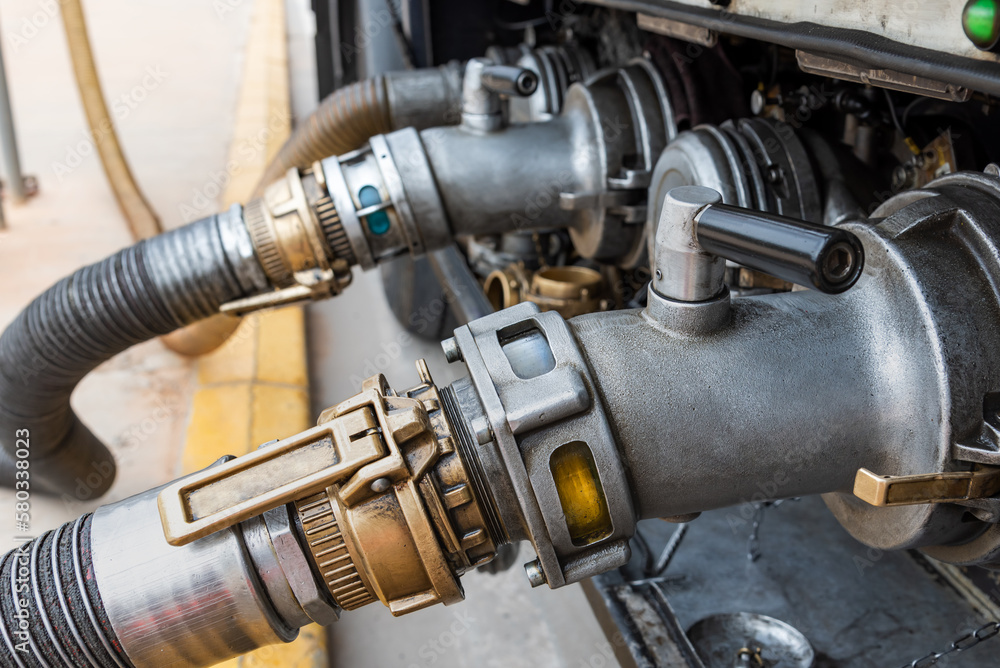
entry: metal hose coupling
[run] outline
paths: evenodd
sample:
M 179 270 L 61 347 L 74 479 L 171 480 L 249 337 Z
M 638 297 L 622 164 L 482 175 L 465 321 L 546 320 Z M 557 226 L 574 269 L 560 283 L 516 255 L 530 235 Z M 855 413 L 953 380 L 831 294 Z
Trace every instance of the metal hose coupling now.
M 459 579 L 464 572 L 492 560 L 507 534 L 500 529 L 478 460 L 471 454 L 460 416 L 434 384 L 421 360 L 418 386 L 396 393 L 381 375 L 366 380 L 360 393 L 322 413 L 317 426 L 239 458 L 225 457 L 206 469 L 170 484 L 103 507 L 0 558 L 0 665 L 202 668 L 264 646 L 294 640 L 298 629 L 310 623 L 331 624 L 343 613 L 380 599 L 397 616 L 438 603 L 452 604 L 465 598 Z
M 366 380 L 361 393 L 322 413 L 315 428 L 263 447 L 253 453 L 170 484 L 159 493 L 158 506 L 167 542 L 181 547 L 290 502 L 295 507 L 308 557 L 325 590 L 340 609 L 352 610 L 379 599 L 397 616 L 438 603 L 452 604 L 465 598 L 458 576 L 493 559 L 499 540 L 484 517 L 482 493 L 477 491 L 440 395 L 423 361 L 417 363 L 421 384 L 398 394 L 392 390 L 381 375 Z
M 311 299 L 323 299 L 337 295 L 351 283 L 351 266 L 357 262 L 345 235 L 336 208 L 327 194 L 322 170 L 314 168 L 300 170 L 292 168 L 280 179 L 266 188 L 262 197 L 250 201 L 244 208 L 244 219 L 255 250 L 265 274 L 276 290 L 233 301 L 222 306 L 220 312 L 237 316 L 264 308 L 275 307 Z

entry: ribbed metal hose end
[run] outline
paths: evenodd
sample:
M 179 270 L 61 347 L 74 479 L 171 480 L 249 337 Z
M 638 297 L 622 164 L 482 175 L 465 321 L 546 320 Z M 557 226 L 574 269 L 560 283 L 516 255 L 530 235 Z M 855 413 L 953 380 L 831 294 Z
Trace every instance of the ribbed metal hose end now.
M 335 258 L 345 260 L 350 267 L 358 263 L 353 249 L 331 197 L 326 193 L 315 203 L 314 208 L 325 239 Z
M 293 167 L 304 167 L 319 159 L 355 150 L 373 136 L 392 130 L 387 98 L 386 81 L 382 74 L 372 78 L 357 82 L 337 90 L 322 101 L 318 109 L 312 114 L 279 151 L 260 180 L 259 191 L 284 175 L 287 170 Z
M 91 556 L 91 515 L 86 515 L 7 553 L 0 561 L 0 664 L 22 668 L 57 666 L 96 666 L 100 668 L 129 668 L 133 667 L 110 624 L 95 580 Z

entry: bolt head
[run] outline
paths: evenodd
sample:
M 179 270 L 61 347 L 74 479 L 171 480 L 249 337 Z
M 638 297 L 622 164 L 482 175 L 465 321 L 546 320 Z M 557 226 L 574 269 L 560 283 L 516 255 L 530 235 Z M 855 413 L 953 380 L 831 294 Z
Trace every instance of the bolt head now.
M 547 583 L 547 579 L 538 559 L 536 559 L 523 565 L 530 585 L 534 588 L 543 585 Z
M 388 490 L 391 486 L 391 482 L 386 478 L 379 478 L 372 482 L 370 486 L 373 492 L 378 493 L 382 493 Z
M 482 416 L 478 416 L 471 420 L 470 425 L 476 437 L 477 443 L 480 445 L 484 445 L 488 443 L 492 440 L 492 430 L 486 417 Z
M 441 345 L 448 363 L 454 363 L 460 361 L 463 359 L 461 351 L 458 346 L 456 339 L 452 337 L 441 342 Z

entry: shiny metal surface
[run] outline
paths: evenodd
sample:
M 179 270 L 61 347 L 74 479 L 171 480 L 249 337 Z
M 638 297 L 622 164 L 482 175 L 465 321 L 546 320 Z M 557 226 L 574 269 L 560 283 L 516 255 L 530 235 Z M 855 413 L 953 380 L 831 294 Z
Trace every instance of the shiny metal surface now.
M 494 309 L 484 293 L 475 276 L 471 271 L 465 257 L 454 244 L 428 254 L 429 262 L 435 273 L 447 296 L 452 297 L 449 303 L 460 322 L 469 322 L 492 313 Z
M 279 565 L 295 600 L 308 617 L 313 621 L 322 625 L 329 625 L 339 619 L 339 609 L 319 588 L 304 551 L 295 533 L 288 507 L 283 506 L 265 512 L 262 517 L 267 529 Z
M 697 217 L 703 210 L 722 201 L 721 195 L 715 191 L 701 186 L 681 186 L 668 191 L 664 198 L 656 230 L 652 289 L 669 299 L 685 302 L 701 302 L 717 298 L 724 288 L 725 259 L 707 252 L 700 245 L 697 232 Z
M 481 133 L 486 133 L 498 130 L 503 126 L 502 106 L 499 96 L 487 87 L 485 79 L 485 73 L 488 67 L 493 66 L 488 58 L 473 58 L 466 64 L 462 88 L 462 126 L 471 131 Z
M 270 601 L 274 606 L 277 613 L 289 628 L 298 628 L 312 622 L 297 600 L 289 581 L 279 561 L 276 549 L 269 535 L 269 531 L 262 516 L 256 516 L 242 525 L 245 544 L 250 558 Z
M 461 94 L 461 82 L 462 66 L 455 61 L 440 67 L 386 72 L 384 76 L 391 124 L 393 128 L 400 129 L 410 127 L 425 128 L 458 123 Z
M 269 287 L 269 283 L 254 250 L 253 243 L 243 218 L 243 209 L 239 204 L 233 204 L 228 210 L 217 215 L 219 233 L 223 248 L 242 289 L 248 293 L 262 292 Z
M 995 329 L 977 324 L 995 321 L 998 305 L 991 285 L 997 270 L 995 217 L 997 181 L 985 175 L 965 174 L 938 180 L 937 197 L 911 200 L 879 224 L 847 226 L 862 241 L 868 259 L 864 273 L 853 289 L 834 297 L 806 291 L 733 300 L 731 323 L 706 337 L 679 337 L 653 329 L 639 311 L 580 316 L 569 323 L 589 362 L 612 419 L 642 517 L 674 515 L 737 504 L 748 498 L 780 498 L 823 492 L 839 520 L 857 539 L 881 550 L 962 543 L 988 527 L 958 520 L 964 512 L 960 506 L 872 508 L 849 495 L 859 467 L 890 475 L 947 471 L 956 448 L 985 434 L 983 403 L 1000 375 Z M 992 529 L 960 547 L 934 547 L 931 551 L 938 558 L 979 562 L 995 560 L 996 536 Z M 976 230 L 973 246 L 927 246 L 937 220 Z M 940 284 L 941 277 L 958 272 L 966 289 L 961 297 Z M 962 263 L 965 252 L 981 253 L 983 265 Z M 961 208 L 957 203 L 955 186 L 965 188 Z M 973 358 L 978 372 L 967 372 Z
M 595 381 L 566 324 L 556 312 L 539 313 L 536 304 L 524 303 L 473 322 L 455 331 L 455 338 L 473 383 L 461 382 L 452 385 L 469 431 L 480 436 L 477 453 L 504 525 L 512 539 L 530 539 L 538 555 L 538 565 L 550 587 L 556 588 L 625 563 L 629 556 L 628 540 L 634 528 L 635 514 L 625 471 L 599 397 L 591 390 Z M 594 459 L 614 529 L 601 539 L 580 546 L 572 541 L 549 464 L 553 451 L 570 442 L 585 442 Z M 509 349 L 503 342 L 525 336 L 530 343 Z M 551 363 L 537 363 L 540 356 L 549 357 Z M 479 399 L 470 397 L 473 386 Z
M 172 547 L 166 543 L 156 504 L 157 488 L 114 504 L 100 507 L 94 515 L 92 537 L 94 571 L 109 619 L 128 656 L 136 666 L 206 666 L 265 645 L 290 641 L 298 633 L 284 624 L 270 604 L 267 594 L 250 562 L 240 528 L 228 529 L 211 535 L 183 547 Z
M 587 258 L 611 259 L 641 250 L 646 191 L 657 156 L 676 131 L 671 106 L 659 74 L 647 61 L 637 60 L 622 68 L 607 70 L 583 84 L 571 85 L 561 114 L 549 121 L 504 127 L 500 99 L 481 82 L 491 64 L 487 59 L 474 59 L 466 66 L 462 126 L 438 127 L 418 132 L 410 128 L 371 138 L 370 148 L 323 161 L 323 171 L 330 195 L 362 269 L 405 252 L 417 255 L 447 246 L 457 236 L 474 236 L 557 227 L 568 228 L 578 251 Z M 382 195 L 378 210 L 385 211 L 392 223 L 386 231 L 374 233 L 362 220 L 375 207 L 363 208 L 355 195 L 367 184 Z
M 681 133 L 670 143 L 657 160 L 651 177 L 646 230 L 651 254 L 664 196 L 675 187 L 692 185 L 710 188 L 720 193 L 725 204 L 774 213 L 816 223 L 825 222 L 818 179 L 813 166 L 815 159 L 791 126 L 757 118 L 726 122 L 719 126 L 703 125 Z M 841 201 L 850 197 L 837 186 L 830 218 L 841 219 L 857 205 Z

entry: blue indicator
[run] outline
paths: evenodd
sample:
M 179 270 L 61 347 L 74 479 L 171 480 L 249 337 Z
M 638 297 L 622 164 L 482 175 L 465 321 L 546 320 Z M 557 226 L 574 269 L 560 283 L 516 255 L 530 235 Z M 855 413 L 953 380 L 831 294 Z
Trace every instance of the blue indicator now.
M 391 226 L 391 222 L 386 211 L 382 210 L 371 213 L 366 216 L 367 226 L 371 233 L 379 236 L 385 234 Z M 380 204 L 382 200 L 378 190 L 374 186 L 366 185 L 359 190 L 358 197 L 361 207 L 364 208 Z

